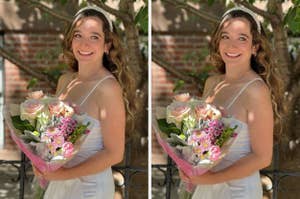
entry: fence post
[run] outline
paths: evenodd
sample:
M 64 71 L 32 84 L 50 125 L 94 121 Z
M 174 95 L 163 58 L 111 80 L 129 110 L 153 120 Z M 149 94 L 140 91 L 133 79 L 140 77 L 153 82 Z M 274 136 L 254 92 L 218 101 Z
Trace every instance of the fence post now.
M 20 174 L 19 172 L 20 178 L 20 184 L 19 199 L 23 199 L 24 197 L 24 193 L 25 177 L 25 172 L 26 172 L 25 170 L 26 158 L 24 153 L 22 151 L 21 154 L 21 162 L 19 170 L 20 170 Z

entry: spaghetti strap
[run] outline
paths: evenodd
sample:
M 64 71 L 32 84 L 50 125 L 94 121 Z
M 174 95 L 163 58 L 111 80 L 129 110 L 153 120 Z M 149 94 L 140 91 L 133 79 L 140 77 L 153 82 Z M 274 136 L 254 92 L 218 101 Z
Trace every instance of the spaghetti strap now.
M 88 98 L 100 84 L 101 83 L 105 80 L 109 78 L 114 78 L 114 76 L 112 75 L 108 75 L 98 81 L 97 83 L 91 90 L 88 94 L 82 101 L 80 104 L 81 107 Z
M 231 108 L 231 107 L 238 98 L 245 90 L 249 85 L 258 80 L 260 81 L 264 81 L 260 78 L 255 78 L 253 79 L 244 85 L 240 91 L 238 93 L 229 104 L 228 104 L 226 108 L 227 110 Z
M 66 82 L 63 87 L 59 90 L 59 92 L 55 94 L 55 97 L 59 97 L 67 87 L 73 80 L 76 73 L 74 73 L 73 72 L 72 77 L 70 81 L 66 81 Z

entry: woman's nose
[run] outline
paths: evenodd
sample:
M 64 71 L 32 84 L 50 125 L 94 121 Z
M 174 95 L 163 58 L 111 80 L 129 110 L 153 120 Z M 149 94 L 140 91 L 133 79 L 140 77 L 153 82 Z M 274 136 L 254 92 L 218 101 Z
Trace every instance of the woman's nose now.
M 89 46 L 89 40 L 85 38 L 82 38 L 80 41 L 80 45 L 83 46 Z
M 235 41 L 231 40 L 229 40 L 228 43 L 228 47 L 235 48 L 237 47 L 237 43 Z

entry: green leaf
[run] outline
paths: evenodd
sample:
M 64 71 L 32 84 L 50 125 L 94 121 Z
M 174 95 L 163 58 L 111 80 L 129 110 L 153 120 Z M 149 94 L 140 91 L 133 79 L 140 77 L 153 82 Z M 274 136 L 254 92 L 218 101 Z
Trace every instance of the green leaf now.
M 300 6 L 295 6 L 290 8 L 285 16 L 284 21 L 284 22 L 292 32 L 293 34 L 297 34 L 300 33 Z
M 229 128 L 231 127 L 226 128 L 219 138 L 217 139 L 216 144 L 217 145 L 220 147 L 222 147 L 225 142 L 233 135 L 234 131 L 237 127 L 236 125 L 234 128 Z
M 181 133 L 180 129 L 177 128 L 175 124 L 171 123 L 170 124 L 168 123 L 167 122 L 165 118 L 161 119 L 157 119 L 158 125 L 159 128 L 161 132 L 166 133 L 168 137 L 169 137 L 171 133 L 175 134 L 180 135 Z
M 68 1 L 69 0 L 60 0 L 61 5 L 65 5 Z
M 21 120 L 20 116 L 18 115 L 14 116 L 11 117 L 13 125 L 15 128 L 23 132 L 25 130 L 31 131 L 35 131 L 35 129 L 30 123 L 28 120 Z
M 174 93 L 183 87 L 185 83 L 183 80 L 179 80 L 175 82 L 175 85 L 173 91 Z
M 148 33 L 148 6 L 143 6 L 143 8 L 142 6 L 135 17 L 135 20 L 134 21 L 142 31 L 144 33 Z
M 84 134 L 87 129 L 87 127 L 88 127 L 90 123 L 89 123 L 85 125 L 78 125 L 74 131 L 68 139 L 68 141 L 74 144 L 81 136 L 82 135 Z
M 30 79 L 26 88 L 29 90 L 30 89 L 37 85 L 38 81 L 38 79 L 37 78 L 33 78 L 31 79 Z
M 215 1 L 213 0 L 208 0 L 208 5 L 211 6 L 213 5 Z

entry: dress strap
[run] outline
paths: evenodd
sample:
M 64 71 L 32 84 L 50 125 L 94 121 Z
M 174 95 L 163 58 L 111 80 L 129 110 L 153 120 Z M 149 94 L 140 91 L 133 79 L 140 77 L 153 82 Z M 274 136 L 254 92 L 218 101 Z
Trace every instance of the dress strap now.
M 109 78 L 114 78 L 114 76 L 112 75 L 108 75 L 98 81 L 97 83 L 91 90 L 85 98 L 84 98 L 80 104 L 81 107 L 88 98 L 100 84 L 105 80 Z
M 72 78 L 68 81 L 66 81 L 62 88 L 58 91 L 59 92 L 55 94 L 55 97 L 59 97 L 65 90 L 72 81 L 73 81 L 75 73 L 73 75 L 72 73 Z
M 226 108 L 227 110 L 231 108 L 231 107 L 238 98 L 246 89 L 249 85 L 258 80 L 259 81 L 264 81 L 260 78 L 255 78 L 253 79 L 244 85 L 240 91 L 238 93 L 229 104 L 228 104 Z

